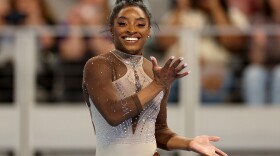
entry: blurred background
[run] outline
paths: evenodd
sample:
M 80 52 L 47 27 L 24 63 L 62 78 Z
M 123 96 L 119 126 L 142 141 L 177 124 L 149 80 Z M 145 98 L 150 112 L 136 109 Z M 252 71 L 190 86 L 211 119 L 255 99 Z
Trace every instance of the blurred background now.
M 188 77 L 173 83 L 168 106 L 168 122 L 170 127 L 179 134 L 190 137 L 204 134 L 221 136 L 222 140 L 214 144 L 232 156 L 280 156 L 280 150 L 280 45 L 280 0 L 147 0 L 145 2 L 153 14 L 152 36 L 148 41 L 145 47 L 145 57 L 155 56 L 163 63 L 170 56 L 183 56 L 192 72 Z M 93 156 L 95 151 L 95 136 L 88 109 L 83 99 L 81 86 L 82 82 L 83 67 L 87 59 L 114 49 L 108 30 L 107 19 L 115 1 L 109 0 L 0 0 L 0 156 Z M 195 153 L 175 151 L 171 152 L 159 151 L 164 156 L 191 156 Z

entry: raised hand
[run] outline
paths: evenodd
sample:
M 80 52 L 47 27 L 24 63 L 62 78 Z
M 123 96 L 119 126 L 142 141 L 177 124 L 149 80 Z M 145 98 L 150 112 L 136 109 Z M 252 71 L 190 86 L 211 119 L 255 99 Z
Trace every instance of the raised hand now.
M 174 61 L 174 59 L 176 58 L 172 57 L 167 61 L 163 67 L 161 67 L 159 66 L 156 58 L 155 57 L 151 57 L 152 65 L 153 63 L 153 68 L 154 78 L 157 83 L 165 87 L 169 86 L 175 79 L 181 78 L 189 74 L 191 72 L 189 71 L 185 71 L 187 72 L 180 73 L 183 69 L 187 67 L 187 64 L 180 64 L 183 60 L 183 58 L 180 58 Z
M 204 156 L 229 156 L 221 150 L 217 148 L 213 145 L 212 146 L 211 142 L 216 142 L 220 140 L 220 138 L 215 136 L 211 136 L 203 135 L 202 136 L 198 136 L 193 139 L 190 143 L 189 148 L 193 151 L 203 155 Z

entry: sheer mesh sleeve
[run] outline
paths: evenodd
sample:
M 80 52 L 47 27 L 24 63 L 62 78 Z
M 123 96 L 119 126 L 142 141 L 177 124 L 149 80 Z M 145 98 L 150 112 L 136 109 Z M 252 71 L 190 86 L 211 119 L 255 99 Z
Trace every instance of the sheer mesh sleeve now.
M 122 99 L 119 98 L 117 92 L 114 87 L 112 81 L 113 77 L 112 73 L 113 73 L 111 65 L 107 58 L 101 56 L 97 56 L 89 60 L 86 64 L 84 70 L 84 82 L 83 80 L 84 97 L 89 107 L 89 100 L 91 100 L 100 113 L 108 123 L 112 126 L 116 126 L 124 121 L 137 115 L 143 110 L 142 106 L 136 93 L 129 97 Z
M 167 121 L 167 102 L 169 94 L 169 89 L 170 88 L 166 89 L 165 94 L 160 107 L 160 111 L 157 117 L 155 128 L 155 133 L 157 145 L 160 148 L 165 150 L 169 150 L 167 146 L 168 141 L 174 136 L 178 135 L 177 134 L 173 132 L 168 128 Z

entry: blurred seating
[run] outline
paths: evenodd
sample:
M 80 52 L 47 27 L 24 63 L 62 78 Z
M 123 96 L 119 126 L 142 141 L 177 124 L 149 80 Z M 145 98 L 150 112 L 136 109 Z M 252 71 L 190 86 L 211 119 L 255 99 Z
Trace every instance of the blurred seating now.
M 249 105 L 263 105 L 267 103 L 280 104 L 280 98 L 279 94 L 280 88 L 280 30 L 279 26 L 280 20 L 280 14 L 279 10 L 280 6 L 280 1 L 274 0 L 262 0 L 262 11 L 256 16 L 252 19 L 254 28 L 252 31 L 250 48 L 247 56 L 248 60 L 248 65 L 244 71 L 243 78 L 243 89 L 245 102 Z
M 8 15 L 11 8 L 11 3 L 10 5 L 9 0 L 1 0 L 0 3 L 0 102 L 13 102 L 14 100 L 14 54 L 13 50 L 14 40 L 12 33 L 7 31 L 5 28 L 9 25 L 7 20 L 6 18 Z
M 108 32 L 106 32 L 106 23 L 107 17 L 109 13 L 109 8 L 107 0 L 81 0 L 71 8 L 67 15 L 67 19 L 59 26 L 59 30 L 62 32 L 58 38 L 59 65 L 55 72 L 55 78 L 54 89 L 55 101 L 66 102 L 83 102 L 83 97 L 81 91 L 82 77 L 83 67 L 85 63 L 90 57 L 95 56 L 102 53 L 108 52 L 114 48 L 113 43 L 109 39 Z
M 51 60 L 55 54 L 56 50 L 55 40 L 53 32 L 47 27 L 55 25 L 55 18 L 52 14 L 51 8 L 47 4 L 45 0 L 10 0 L 11 5 L 11 9 L 9 13 L 6 17 L 7 20 L 10 25 L 15 26 L 29 27 L 32 28 L 36 31 L 38 38 L 38 60 L 36 69 L 38 74 L 37 77 L 37 101 L 51 101 L 51 93 L 53 81 L 53 68 L 52 70 L 53 65 L 50 65 Z
M 201 71 L 201 103 L 243 102 L 259 104 L 268 103 L 280 103 L 277 97 L 279 76 L 278 28 L 269 26 L 279 24 L 277 3 L 272 0 L 248 0 L 244 1 L 238 0 L 171 0 L 170 5 L 170 10 L 162 17 L 161 24 L 168 26 L 198 30 L 208 30 L 213 26 L 219 26 L 212 31 L 217 35 L 201 34 L 199 42 L 199 52 Z M 77 0 L 75 5 L 70 9 L 65 20 L 57 24 L 56 17 L 52 15 L 52 9 L 45 0 L 1 0 L 0 5 L 0 28 L 7 26 L 30 26 L 38 33 L 38 53 L 36 98 L 38 102 L 82 102 L 81 83 L 83 65 L 88 58 L 109 51 L 114 48 L 113 44 L 110 40 L 110 33 L 106 26 L 107 18 L 110 12 L 110 7 L 107 0 Z M 0 31 L 0 102 L 12 102 L 14 91 L 14 42 L 14 34 L 7 31 Z M 163 57 L 162 62 L 172 55 L 179 56 L 188 51 L 180 49 L 179 40 L 176 36 L 169 35 L 156 38 L 156 45 L 150 39 L 148 45 L 163 53 L 154 54 Z M 180 82 L 175 82 L 171 88 L 170 102 L 178 102 Z M 224 35 L 220 26 L 231 27 L 231 31 L 238 35 Z M 248 31 L 251 23 L 254 32 L 248 41 L 244 32 Z M 159 33 L 164 33 L 172 31 L 161 27 Z
M 210 28 L 216 28 L 210 30 L 216 34 L 214 35 L 209 35 L 201 34 L 198 45 L 199 45 L 198 49 L 201 69 L 201 103 L 221 103 L 230 101 L 231 89 L 233 86 L 233 70 L 230 66 L 234 53 L 240 51 L 245 46 L 244 43 L 243 32 L 247 30 L 249 26 L 249 23 L 244 15 L 237 8 L 233 8 L 228 5 L 226 0 L 172 0 L 171 3 L 171 9 L 163 16 L 162 23 L 164 25 L 201 31 Z M 163 48 L 165 58 L 164 60 L 173 55 L 178 57 L 185 53 L 189 52 L 181 48 L 180 50 L 179 39 L 175 36 L 158 37 L 158 44 Z M 222 29 L 233 34 L 229 35 L 223 34 Z M 162 30 L 165 32 L 171 30 Z M 228 30 L 222 28 L 230 28 Z

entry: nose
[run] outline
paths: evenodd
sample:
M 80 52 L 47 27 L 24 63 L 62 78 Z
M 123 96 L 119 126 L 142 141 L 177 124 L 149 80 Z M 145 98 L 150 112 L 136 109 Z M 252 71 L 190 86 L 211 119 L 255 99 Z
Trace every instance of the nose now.
M 136 30 L 134 26 L 132 25 L 130 25 L 127 30 L 127 33 L 132 34 L 136 33 Z

